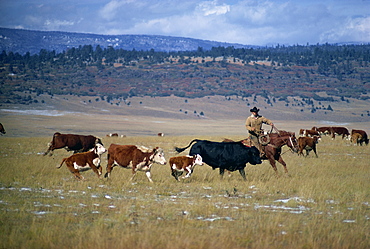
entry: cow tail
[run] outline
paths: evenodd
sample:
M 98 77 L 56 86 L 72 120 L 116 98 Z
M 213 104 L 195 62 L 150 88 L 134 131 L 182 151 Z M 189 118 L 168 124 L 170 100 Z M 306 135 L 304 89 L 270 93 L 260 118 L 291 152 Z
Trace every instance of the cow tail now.
M 60 166 L 57 166 L 57 168 L 61 168 L 63 164 L 67 159 L 68 158 L 63 158 L 62 162 L 61 162 Z
M 192 145 L 192 143 L 200 141 L 199 139 L 195 139 L 191 141 L 188 146 L 187 146 L 183 148 L 175 147 L 176 152 L 180 153 L 187 149 L 188 148 Z

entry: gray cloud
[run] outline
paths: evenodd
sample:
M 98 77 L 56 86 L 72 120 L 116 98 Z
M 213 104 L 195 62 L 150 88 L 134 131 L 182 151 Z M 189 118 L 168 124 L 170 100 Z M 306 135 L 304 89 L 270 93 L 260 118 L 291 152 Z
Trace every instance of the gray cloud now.
M 201 1 L 191 0 L 187 1 L 173 0 L 113 0 L 109 1 L 89 0 L 72 1 L 68 0 L 44 0 L 32 1 L 20 0 L 18 1 L 0 1 L 0 26 L 4 27 L 29 29 L 80 32 L 104 34 L 150 34 L 188 37 L 211 40 L 248 44 L 263 45 L 271 43 L 292 44 L 350 42 L 354 41 L 365 42 L 370 42 L 370 0 L 319 0 L 304 0 L 300 1 L 278 0 L 219 0 Z

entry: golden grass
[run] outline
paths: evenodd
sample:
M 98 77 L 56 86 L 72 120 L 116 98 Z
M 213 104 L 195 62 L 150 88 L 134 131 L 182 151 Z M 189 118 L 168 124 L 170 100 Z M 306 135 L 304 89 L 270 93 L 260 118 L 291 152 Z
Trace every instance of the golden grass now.
M 62 158 L 71 154 L 63 150 L 57 150 L 52 157 L 42 155 L 50 138 L 11 138 L 1 137 L 0 170 L 0 248 L 281 248 L 369 248 L 370 164 L 370 147 L 351 146 L 348 141 L 324 139 L 317 145 L 319 158 L 315 158 L 313 154 L 305 158 L 293 154 L 285 148 L 283 157 L 287 163 L 291 177 L 284 176 L 282 167 L 278 165 L 280 178 L 276 178 L 271 166 L 266 162 L 260 165 L 246 167 L 248 181 L 244 182 L 239 174 L 235 172 L 221 180 L 217 170 L 213 171 L 208 165 L 197 166 L 191 178 L 178 182 L 171 176 L 169 166 L 154 164 L 152 172 L 153 184 L 149 183 L 144 173 L 139 172 L 134 181 L 130 182 L 131 170 L 115 167 L 109 179 L 98 179 L 92 171 L 82 172 L 86 181 L 77 181 L 66 168 L 56 169 Z M 173 148 L 186 146 L 194 137 L 152 137 L 102 138 L 106 148 L 112 143 L 144 145 L 148 147 L 159 146 L 165 150 L 167 160 L 176 155 Z M 198 137 L 220 142 L 222 137 Z M 107 163 L 105 153 L 102 158 L 103 174 Z

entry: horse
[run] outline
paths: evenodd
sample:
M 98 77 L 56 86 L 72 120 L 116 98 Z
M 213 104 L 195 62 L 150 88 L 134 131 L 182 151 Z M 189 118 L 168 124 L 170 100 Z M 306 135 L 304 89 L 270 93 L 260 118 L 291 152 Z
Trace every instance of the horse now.
M 270 134 L 264 136 L 264 138 L 267 138 L 268 142 L 267 144 L 263 146 L 265 151 L 265 154 L 266 158 L 261 158 L 263 159 L 267 159 L 274 170 L 276 174 L 277 177 L 279 177 L 277 170 L 276 164 L 275 160 L 276 161 L 283 165 L 285 173 L 288 175 L 288 171 L 286 165 L 286 164 L 281 155 L 283 145 L 287 145 L 293 152 L 298 152 L 298 142 L 295 136 L 295 132 L 289 132 L 280 130 L 276 133 L 268 133 Z

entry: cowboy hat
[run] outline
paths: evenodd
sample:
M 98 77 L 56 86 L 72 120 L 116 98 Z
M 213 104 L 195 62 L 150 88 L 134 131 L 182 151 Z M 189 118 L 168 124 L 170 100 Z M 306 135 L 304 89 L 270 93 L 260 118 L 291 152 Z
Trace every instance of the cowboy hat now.
M 253 109 L 250 109 L 250 112 L 254 112 L 258 113 L 260 109 L 256 108 L 258 107 L 253 107 Z

